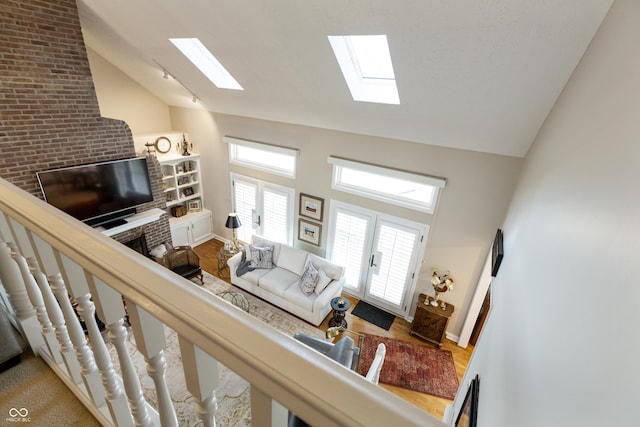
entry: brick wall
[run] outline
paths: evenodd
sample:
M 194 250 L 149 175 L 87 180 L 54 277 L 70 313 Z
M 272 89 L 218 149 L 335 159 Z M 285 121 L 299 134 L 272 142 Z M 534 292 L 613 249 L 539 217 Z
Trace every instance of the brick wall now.
M 37 182 L 36 171 L 93 162 L 119 159 L 136 156 L 130 128 L 122 121 L 101 117 L 83 39 L 75 0 L 1 0 L 0 10 L 0 176 L 35 196 L 42 197 Z M 150 248 L 170 238 L 168 219 L 164 217 L 158 222 L 115 238 L 121 241 L 145 231 Z M 145 210 L 154 207 L 164 208 L 165 204 L 159 163 L 153 158 L 148 162 L 156 201 L 139 208 Z

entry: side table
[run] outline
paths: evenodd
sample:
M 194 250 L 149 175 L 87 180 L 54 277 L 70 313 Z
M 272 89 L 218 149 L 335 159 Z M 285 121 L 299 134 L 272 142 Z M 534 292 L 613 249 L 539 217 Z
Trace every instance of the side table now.
M 221 278 L 230 278 L 230 272 L 228 264 L 227 266 L 227 261 L 236 254 L 239 252 L 234 250 L 221 249 L 216 255 L 217 260 L 218 264 L 217 266 L 218 272 L 218 276 Z
M 454 311 L 454 306 L 447 303 L 444 310 L 439 306 L 433 306 L 429 304 L 433 298 L 424 294 L 420 294 L 419 299 L 413 321 L 411 325 L 410 334 L 417 336 L 440 348 L 444 341 L 446 329 L 451 316 Z
M 350 303 L 348 299 L 341 297 L 334 297 L 330 302 L 331 307 L 333 310 L 333 317 L 329 321 L 329 327 L 342 327 L 346 329 L 348 326 L 345 316 L 346 312 L 350 306 Z

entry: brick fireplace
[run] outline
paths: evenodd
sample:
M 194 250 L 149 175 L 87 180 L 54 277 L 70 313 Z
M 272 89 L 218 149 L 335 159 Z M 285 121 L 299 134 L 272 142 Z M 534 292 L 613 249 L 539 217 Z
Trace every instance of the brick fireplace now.
M 2 178 L 42 199 L 35 172 L 42 170 L 95 162 L 119 159 L 136 156 L 130 129 L 125 122 L 101 117 L 88 61 L 75 0 L 3 0 L 0 4 L 0 171 Z M 113 237 L 120 242 L 128 241 L 144 233 L 150 248 L 171 239 L 168 219 L 164 215 L 160 220 Z M 154 208 L 166 208 L 159 162 L 150 156 L 148 164 L 155 200 L 139 208 L 138 212 Z

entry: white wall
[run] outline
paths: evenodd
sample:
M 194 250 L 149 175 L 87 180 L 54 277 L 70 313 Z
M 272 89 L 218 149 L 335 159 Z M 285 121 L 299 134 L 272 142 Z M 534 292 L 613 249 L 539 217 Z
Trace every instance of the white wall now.
M 171 130 L 171 124 L 168 106 L 158 98 L 129 77 L 97 53 L 88 47 L 87 54 L 102 117 L 115 118 L 125 121 L 129 126 L 133 135 L 153 133 Z
M 213 212 L 215 234 L 231 238 L 231 233 L 224 226 L 227 215 L 232 209 L 229 176 L 231 170 L 295 188 L 297 192 L 303 192 L 324 198 L 344 201 L 430 225 L 428 245 L 421 269 L 414 301 L 419 293 L 433 293 L 429 280 L 432 266 L 450 270 L 456 282 L 456 289 L 443 297 L 457 307 L 447 331 L 455 337 L 459 334 L 480 273 L 496 229 L 501 224 L 520 172 L 523 159 L 373 137 L 362 135 L 212 113 L 202 110 L 199 103 L 192 110 L 162 105 L 159 100 L 91 50 L 89 58 L 102 114 L 128 122 L 136 140 L 143 143 L 145 134 L 169 134 L 173 131 L 185 132 L 201 157 L 205 207 Z M 430 215 L 331 190 L 331 168 L 326 159 L 333 155 L 415 172 L 444 177 L 449 181 L 440 198 L 437 216 Z M 301 149 L 298 178 L 294 180 L 229 165 L 227 146 L 221 140 L 226 135 Z M 323 255 L 325 250 L 296 240 L 296 245 Z M 321 242 L 326 242 L 326 222 Z
M 640 173 L 640 2 L 633 0 L 616 0 L 609 14 L 551 113 L 527 157 L 522 177 L 505 221 L 505 257 L 493 287 L 493 307 L 468 369 L 463 387 L 473 375 L 480 374 L 479 426 L 546 426 L 637 426 L 640 376 L 637 366 L 640 347 L 637 336 L 639 328 L 640 274 L 640 199 L 637 195 Z M 464 396 L 458 396 L 457 407 Z

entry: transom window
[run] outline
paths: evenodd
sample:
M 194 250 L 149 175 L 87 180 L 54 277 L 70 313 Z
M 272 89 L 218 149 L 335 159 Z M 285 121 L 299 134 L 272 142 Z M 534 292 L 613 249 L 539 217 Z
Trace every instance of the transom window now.
M 296 165 L 298 150 L 284 147 L 249 141 L 231 137 L 224 137 L 223 141 L 229 144 L 229 162 L 232 163 L 275 174 L 295 178 L 296 174 Z
M 430 213 L 434 212 L 440 188 L 444 187 L 446 179 L 434 177 L 351 161 L 330 156 L 328 160 L 333 166 L 333 180 L 332 187 L 335 189 L 412 209 Z

